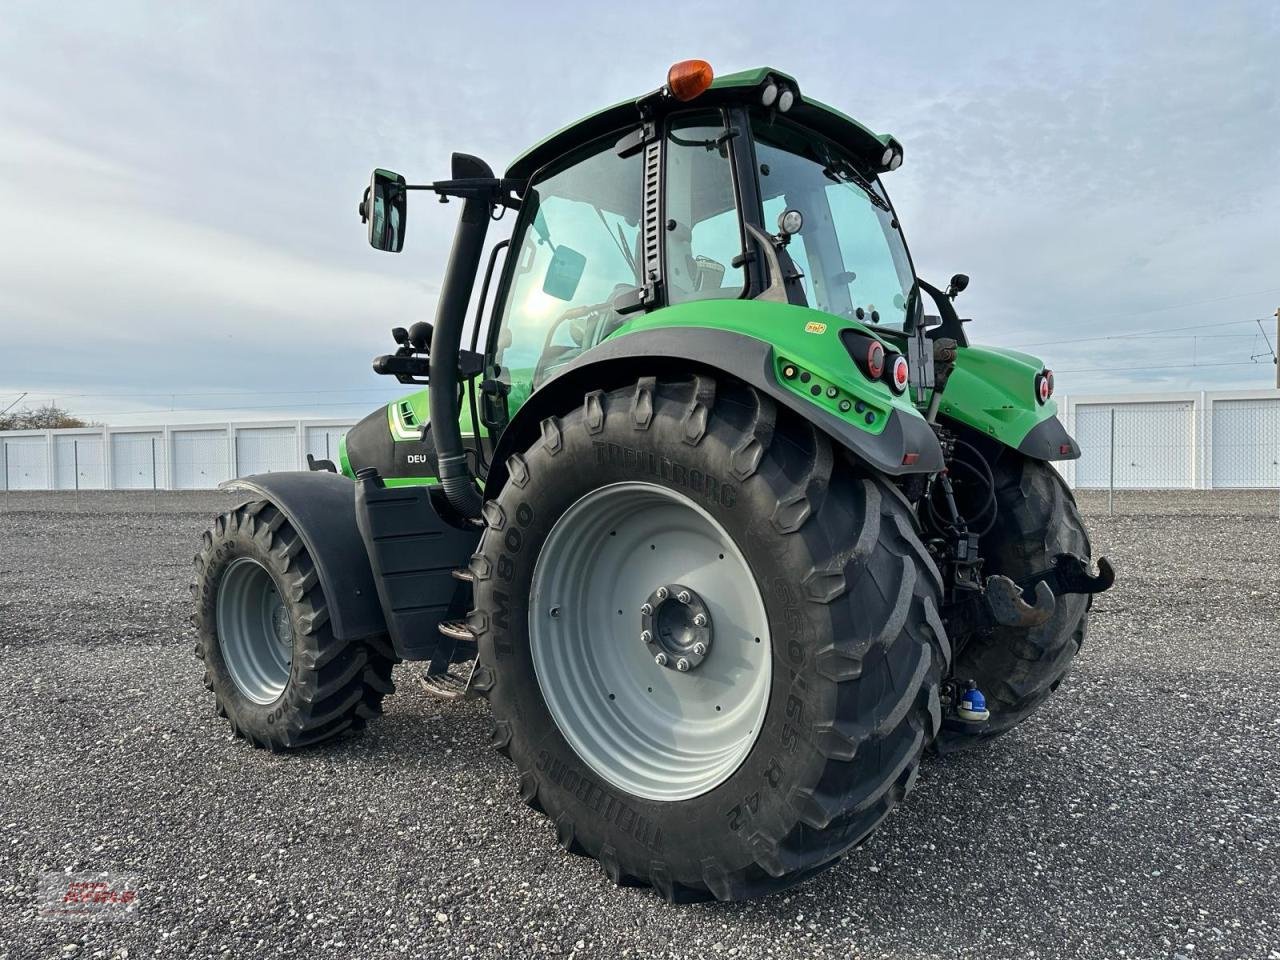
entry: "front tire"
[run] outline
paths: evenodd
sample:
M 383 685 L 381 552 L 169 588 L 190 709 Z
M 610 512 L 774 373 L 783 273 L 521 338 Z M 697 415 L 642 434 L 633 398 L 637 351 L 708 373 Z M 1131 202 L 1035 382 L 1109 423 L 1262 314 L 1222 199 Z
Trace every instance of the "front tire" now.
M 316 744 L 348 730 L 358 730 L 381 711 L 382 699 L 394 691 L 391 674 L 395 658 L 387 637 L 342 641 L 332 631 L 326 598 L 313 563 L 297 531 L 270 500 L 247 502 L 220 516 L 203 535 L 200 551 L 194 556 L 195 652 L 205 665 L 204 684 L 214 695 L 217 713 L 227 719 L 234 733 L 256 746 L 278 751 Z
M 494 745 L 516 764 L 522 797 L 554 821 L 563 847 L 595 858 L 615 884 L 652 884 L 667 900 L 742 899 L 785 888 L 830 864 L 867 836 L 913 785 L 920 756 L 940 725 L 938 686 L 949 650 L 938 612 L 940 577 L 916 535 L 909 506 L 889 483 L 837 461 L 828 439 L 806 422 L 781 416 L 770 399 L 753 391 L 700 377 L 682 384 L 643 379 L 630 388 L 588 393 L 577 410 L 543 421 L 541 437 L 508 462 L 510 481 L 485 509 L 486 529 L 472 564 L 476 608 L 469 617 L 482 661 L 473 685 L 491 701 Z M 688 587 L 690 609 L 704 609 L 717 626 L 704 662 L 680 671 L 659 664 L 642 638 L 641 607 L 669 583 Z M 682 621 L 662 636 L 690 648 L 699 636 Z M 610 496 L 613 507 L 591 513 L 582 506 Z M 592 657 L 615 668 L 592 670 Z M 745 719 L 733 728 L 725 712 Z
M 944 730 L 936 744 L 940 753 L 971 747 L 1009 731 L 1037 710 L 1062 683 L 1086 637 L 1091 597 L 1080 593 L 1057 596 L 1054 614 L 1044 623 L 1033 627 L 999 626 L 968 639 L 956 657 L 955 676 L 974 680 L 986 696 L 990 717 L 983 732 L 976 736 Z M 1089 561 L 1091 545 L 1073 497 L 1058 473 L 1047 463 L 1030 459 L 1014 451 L 999 449 L 991 457 L 997 512 L 993 528 L 984 535 L 980 545 L 985 575 L 1002 574 L 1017 582 L 1049 567 L 1057 553 L 1074 553 Z

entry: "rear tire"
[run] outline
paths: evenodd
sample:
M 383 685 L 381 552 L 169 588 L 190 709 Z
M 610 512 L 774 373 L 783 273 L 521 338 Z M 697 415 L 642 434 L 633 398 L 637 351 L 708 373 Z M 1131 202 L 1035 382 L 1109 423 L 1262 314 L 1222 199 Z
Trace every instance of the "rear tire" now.
M 302 539 L 274 504 L 260 499 L 241 505 L 218 517 L 202 538 L 201 550 L 194 556 L 195 652 L 205 665 L 204 684 L 214 695 L 217 713 L 227 719 L 234 733 L 261 748 L 284 750 L 315 744 L 349 730 L 358 730 L 381 711 L 382 699 L 394 691 L 391 675 L 395 657 L 387 637 L 358 641 L 340 641 L 332 632 L 326 598 Z
M 919 758 L 941 722 L 937 687 L 950 652 L 938 613 L 941 579 L 915 533 L 910 507 L 893 486 L 837 461 L 828 439 L 806 422 L 780 415 L 771 399 L 745 388 L 700 378 L 676 385 L 643 378 L 631 388 L 588 393 L 578 409 L 543 421 L 541 438 L 508 461 L 510 481 L 485 508 L 486 528 L 472 565 L 476 608 L 469 617 L 481 654 L 474 685 L 492 704 L 494 746 L 517 766 L 521 797 L 555 822 L 560 845 L 598 860 L 607 876 L 618 885 L 651 885 L 668 901 L 739 900 L 783 889 L 831 864 L 867 837 L 914 784 Z M 551 704 L 574 684 L 547 688 L 539 681 L 530 623 L 537 616 L 572 618 L 576 608 L 550 609 L 560 598 L 530 596 L 541 554 L 562 515 L 601 491 L 641 485 L 694 505 L 731 538 L 724 552 L 745 557 L 751 595 L 760 597 L 767 620 L 764 657 L 770 673 L 762 725 L 741 738 L 746 750 L 735 768 L 708 778 L 694 792 L 685 786 L 657 800 L 622 788 L 610 765 L 577 752 L 557 723 Z M 582 594 L 632 589 L 625 614 L 591 620 L 591 642 L 642 650 L 640 608 L 656 585 L 602 572 L 596 581 L 586 566 Z M 680 675 L 641 656 L 635 698 L 597 696 L 583 708 L 623 742 L 630 731 L 661 740 L 662 729 L 618 708 L 625 702 L 643 702 L 645 685 L 677 684 L 714 673 Z M 717 604 L 715 578 L 689 560 L 690 550 L 671 549 L 673 571 L 730 621 L 733 604 Z M 718 633 L 702 671 L 719 655 L 752 670 L 752 637 Z M 613 552 L 616 571 L 637 570 Z M 672 760 L 673 779 L 689 771 Z M 589 538 L 578 536 L 576 549 L 590 549 Z M 639 764 L 643 750 L 621 753 Z M 660 746 L 679 750 L 678 737 Z M 625 605 L 610 592 L 611 607 Z
M 1085 639 L 1091 596 L 1070 593 L 1056 598 L 1055 612 L 1046 623 L 1030 628 L 1001 626 L 973 637 L 959 649 L 954 670 L 956 677 L 975 680 L 986 698 L 990 716 L 984 733 L 974 736 L 944 730 L 937 741 L 937 750 L 944 753 L 976 745 L 1008 731 L 1032 714 L 1061 685 Z M 982 538 L 980 549 L 985 561 L 983 575 L 1001 574 L 1017 581 L 1048 567 L 1057 553 L 1075 553 L 1089 560 L 1091 553 L 1090 541 L 1072 495 L 1057 472 L 1048 464 L 1005 449 L 992 458 L 991 466 L 996 480 L 997 519 L 991 531 Z

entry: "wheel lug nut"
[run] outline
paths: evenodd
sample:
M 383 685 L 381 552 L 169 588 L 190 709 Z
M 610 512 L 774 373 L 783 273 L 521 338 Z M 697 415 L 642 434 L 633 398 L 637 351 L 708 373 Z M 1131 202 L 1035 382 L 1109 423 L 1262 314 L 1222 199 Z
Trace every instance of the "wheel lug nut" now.
M 687 659 L 682 657 L 677 660 L 676 665 L 677 670 L 681 672 L 686 672 L 690 669 L 690 665 Z
M 641 605 L 640 611 L 643 615 L 647 616 L 652 614 L 653 610 L 652 605 L 647 602 Z
M 691 600 L 691 596 L 689 592 L 683 590 L 678 593 L 677 598 L 680 603 L 685 604 L 689 604 Z
M 665 666 L 667 662 L 667 658 L 666 654 L 661 652 L 656 655 L 654 659 L 655 663 L 659 666 Z
M 693 646 L 693 653 L 698 656 L 704 656 L 707 651 L 706 644 L 699 642 Z
M 649 630 L 645 630 L 641 632 L 640 638 L 643 643 L 648 644 L 652 642 L 652 634 Z
M 658 600 L 664 600 L 668 597 L 669 593 L 666 587 L 659 587 L 656 592 L 655 595 Z
M 693 620 L 694 626 L 703 627 L 707 625 L 707 618 L 703 613 L 699 613 L 694 616 Z

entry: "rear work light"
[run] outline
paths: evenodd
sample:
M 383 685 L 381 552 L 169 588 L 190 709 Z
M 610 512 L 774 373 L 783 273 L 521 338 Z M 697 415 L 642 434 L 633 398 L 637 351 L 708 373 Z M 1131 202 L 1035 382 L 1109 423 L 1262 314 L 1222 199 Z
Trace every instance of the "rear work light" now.
M 865 369 L 870 379 L 880 379 L 884 372 L 885 360 L 885 352 L 882 344 L 876 340 L 871 340 L 867 347 L 865 362 Z
M 890 376 L 890 385 L 895 393 L 902 394 L 906 389 L 909 382 L 909 365 L 905 356 L 898 354 L 893 359 Z
M 873 381 L 881 380 L 884 376 L 886 367 L 886 353 L 883 343 L 876 338 L 852 328 L 847 328 L 840 331 L 841 340 L 851 358 L 866 378 Z
M 1053 393 L 1054 382 L 1053 378 L 1053 374 L 1051 370 L 1046 369 L 1037 375 L 1035 379 L 1035 394 L 1038 404 L 1043 405 L 1049 400 Z

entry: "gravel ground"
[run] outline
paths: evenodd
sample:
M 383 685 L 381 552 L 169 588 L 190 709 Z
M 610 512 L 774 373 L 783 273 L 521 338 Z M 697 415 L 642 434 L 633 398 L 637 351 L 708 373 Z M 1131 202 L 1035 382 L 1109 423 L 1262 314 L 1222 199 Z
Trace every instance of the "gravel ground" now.
M 273 756 L 236 741 L 213 712 L 191 649 L 186 586 L 195 537 L 222 498 L 212 495 L 83 495 L 80 500 L 13 494 L 0 522 L 0 957 L 199 957 L 570 956 L 585 957 L 1180 957 L 1280 958 L 1280 718 L 1273 687 L 1280 660 L 1280 521 L 1260 515 L 1177 516 L 1187 506 L 1166 494 L 1167 509 L 1140 516 L 1090 517 L 1096 549 L 1114 558 L 1122 580 L 1095 604 L 1092 635 L 1069 681 L 1036 717 L 980 753 L 925 761 L 916 791 L 863 848 L 794 893 L 744 905 L 667 906 L 648 891 L 613 888 L 593 863 L 561 852 L 549 823 L 518 802 L 512 769 L 487 747 L 483 703 L 441 704 L 420 693 L 403 666 L 385 717 L 360 736 L 297 755 Z M 117 922 L 40 919 L 36 892 L 42 875 L 67 871 L 133 877 L 139 890 L 136 913 Z

